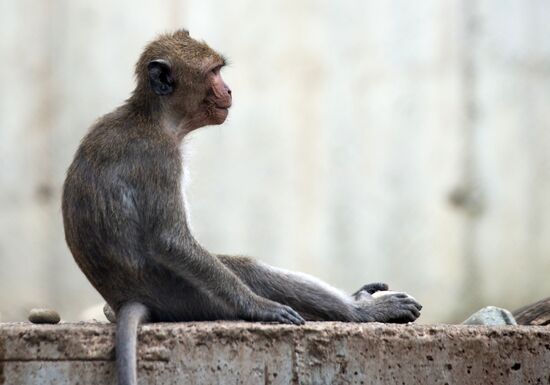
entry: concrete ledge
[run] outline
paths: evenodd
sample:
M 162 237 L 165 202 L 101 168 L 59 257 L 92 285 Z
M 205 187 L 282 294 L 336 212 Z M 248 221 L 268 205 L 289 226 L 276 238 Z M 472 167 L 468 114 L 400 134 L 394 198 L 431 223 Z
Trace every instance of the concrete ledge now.
M 432 384 L 550 384 L 550 327 L 513 327 L 443 326 L 324 323 L 308 323 L 302 327 L 236 322 L 156 324 L 142 326 L 139 336 L 139 384 Z M 93 323 L 46 325 L 34 325 L 27 323 L 0 324 L 0 385 L 22 385 L 115 384 L 113 338 L 115 329 L 111 324 Z

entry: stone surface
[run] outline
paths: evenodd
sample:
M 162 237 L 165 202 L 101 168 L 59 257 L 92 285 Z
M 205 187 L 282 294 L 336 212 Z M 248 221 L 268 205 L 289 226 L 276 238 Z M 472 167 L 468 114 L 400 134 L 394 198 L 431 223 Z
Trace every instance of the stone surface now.
M 509 325 L 518 325 L 514 317 L 511 312 L 505 309 L 493 306 L 488 306 L 481 309 L 472 315 L 462 323 L 468 325 L 486 325 L 490 326 Z
M 238 322 L 151 324 L 139 328 L 139 384 L 272 384 L 424 384 L 548 384 L 550 380 L 550 328 L 515 326 L 494 327 L 478 326 L 442 326 L 323 323 L 308 323 L 302 327 Z M 34 325 L 28 323 L 0 324 L 0 385 L 24 385 L 115 384 L 113 338 L 115 325 L 98 323 Z
M 49 309 L 39 308 L 35 308 L 30 310 L 28 320 L 33 323 L 38 324 L 56 324 L 60 322 L 60 316 L 55 310 Z

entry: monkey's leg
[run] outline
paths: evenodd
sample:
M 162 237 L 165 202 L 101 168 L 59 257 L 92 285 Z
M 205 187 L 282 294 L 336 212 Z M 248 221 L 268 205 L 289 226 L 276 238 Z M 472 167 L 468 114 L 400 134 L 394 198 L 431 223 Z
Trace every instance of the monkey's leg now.
M 405 322 L 414 321 L 419 315 L 420 305 L 411 297 L 403 293 L 392 292 L 387 295 L 374 297 L 369 294 L 382 290 L 387 290 L 387 285 L 380 283 L 366 285 L 353 295 L 349 295 L 312 276 L 306 274 L 288 271 L 257 262 L 250 258 L 244 257 L 235 257 L 222 255 L 217 257 L 257 294 L 264 297 L 292 307 L 296 310 L 307 320 L 341 321 L 364 322 L 370 321 L 387 322 Z
M 269 266 L 246 257 L 237 257 L 221 255 L 217 257 L 242 280 L 252 291 L 261 296 L 290 306 L 297 311 L 307 320 L 361 321 L 356 308 L 354 299 L 343 292 L 307 274 L 297 273 Z
M 314 277 L 309 275 L 290 271 L 273 267 L 246 257 L 219 256 L 219 259 L 247 284 L 256 294 L 290 306 L 299 312 L 307 320 L 362 321 L 354 298 Z

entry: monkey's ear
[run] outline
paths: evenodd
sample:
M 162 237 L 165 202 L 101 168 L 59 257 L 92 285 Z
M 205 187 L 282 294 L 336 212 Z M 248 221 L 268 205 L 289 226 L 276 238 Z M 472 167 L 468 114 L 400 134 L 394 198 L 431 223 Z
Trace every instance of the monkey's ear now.
M 148 71 L 150 84 L 153 91 L 156 95 L 163 96 L 168 95 L 172 93 L 174 88 L 174 80 L 173 78 L 170 64 L 165 60 L 160 59 L 156 59 L 149 62 L 147 67 Z

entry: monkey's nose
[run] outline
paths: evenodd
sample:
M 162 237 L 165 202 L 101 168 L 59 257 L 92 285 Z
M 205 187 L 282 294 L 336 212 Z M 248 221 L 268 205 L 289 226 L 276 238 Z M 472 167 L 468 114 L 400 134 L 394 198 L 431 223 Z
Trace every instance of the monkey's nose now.
M 227 92 L 231 97 L 232 93 L 232 90 L 229 88 L 227 88 Z

